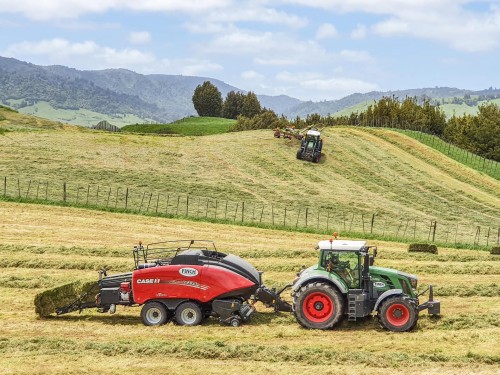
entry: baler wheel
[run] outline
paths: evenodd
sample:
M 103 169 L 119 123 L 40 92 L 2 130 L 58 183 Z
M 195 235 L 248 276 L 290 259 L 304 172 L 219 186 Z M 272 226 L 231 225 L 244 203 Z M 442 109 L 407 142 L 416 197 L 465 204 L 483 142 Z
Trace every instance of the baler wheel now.
M 184 302 L 178 306 L 175 312 L 175 318 L 176 322 L 180 325 L 193 326 L 198 325 L 201 321 L 203 316 L 200 307 L 196 303 L 190 302 Z
M 156 326 L 161 325 L 166 323 L 168 319 L 168 313 L 166 307 L 162 304 L 158 302 L 147 302 L 143 307 L 141 311 L 141 319 L 144 325 L 149 326 Z
M 412 330 L 415 326 L 418 319 L 418 312 L 413 303 L 405 297 L 394 297 L 385 300 L 379 310 L 378 317 L 381 324 L 385 329 L 396 332 L 403 332 Z

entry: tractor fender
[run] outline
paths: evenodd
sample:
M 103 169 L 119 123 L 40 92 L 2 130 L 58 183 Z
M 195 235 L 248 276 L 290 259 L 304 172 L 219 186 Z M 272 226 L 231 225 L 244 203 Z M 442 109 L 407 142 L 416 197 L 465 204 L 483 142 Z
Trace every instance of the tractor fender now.
M 346 294 L 348 291 L 347 287 L 337 279 L 330 276 L 319 275 L 315 274 L 316 275 L 309 275 L 303 278 L 298 280 L 292 287 L 293 293 L 297 292 L 302 286 L 308 284 L 312 282 L 325 282 L 329 284 L 333 284 L 342 294 Z
M 391 296 L 399 295 L 403 295 L 403 293 L 402 289 L 391 289 L 386 291 L 381 295 L 378 298 L 373 309 L 373 311 L 377 311 L 379 304 L 384 300 Z

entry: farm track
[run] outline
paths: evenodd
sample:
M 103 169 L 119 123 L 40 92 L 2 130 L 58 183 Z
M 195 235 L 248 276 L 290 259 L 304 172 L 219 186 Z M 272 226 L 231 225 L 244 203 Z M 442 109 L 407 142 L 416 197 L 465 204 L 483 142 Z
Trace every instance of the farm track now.
M 139 239 L 149 242 L 182 238 L 209 238 L 215 241 L 220 251 L 238 254 L 265 271 L 263 278 L 269 286 L 281 286 L 293 279 L 298 268 L 315 263 L 317 254 L 313 247 L 319 239 L 318 235 L 100 212 L 80 209 L 0 202 L 0 374 L 76 374 L 95 373 L 96 367 L 109 374 L 122 374 L 125 365 L 129 374 L 142 374 L 168 368 L 170 373 L 187 373 L 221 374 L 233 370 L 273 374 L 319 373 L 354 374 L 469 374 L 496 374 L 500 363 L 497 342 L 500 332 L 500 262 L 485 251 L 440 249 L 438 255 L 407 252 L 407 245 L 380 241 L 371 241 L 380 248 L 376 264 L 412 272 L 418 271 L 421 288 L 428 283 L 436 284 L 436 295 L 442 302 L 442 317 L 435 320 L 422 313 L 415 332 L 398 334 L 381 330 L 375 318 L 352 323 L 346 322 L 333 331 L 314 331 L 300 328 L 291 314 L 276 314 L 258 305 L 259 314 L 249 323 L 237 329 L 223 326 L 211 319 L 203 326 L 188 328 L 170 324 L 154 328 L 144 327 L 139 319 L 140 308 L 119 308 L 116 315 L 100 314 L 91 310 L 43 320 L 35 316 L 33 302 L 35 294 L 47 288 L 78 279 L 96 279 L 98 268 L 106 264 L 112 273 L 132 269 L 131 246 Z

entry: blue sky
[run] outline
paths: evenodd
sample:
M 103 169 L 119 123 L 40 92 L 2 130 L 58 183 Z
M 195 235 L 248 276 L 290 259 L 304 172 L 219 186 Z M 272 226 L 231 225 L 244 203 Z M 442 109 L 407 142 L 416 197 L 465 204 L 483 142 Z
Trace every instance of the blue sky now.
M 500 1 L 446 0 L 258 0 L 250 1 L 214 0 L 85 0 L 0 0 L 0 55 L 43 65 L 59 64 L 85 70 L 113 68 L 124 68 L 146 74 L 183 74 L 217 78 L 242 89 L 270 95 L 286 94 L 304 100 L 332 100 L 357 92 L 443 86 L 476 89 L 500 86 Z

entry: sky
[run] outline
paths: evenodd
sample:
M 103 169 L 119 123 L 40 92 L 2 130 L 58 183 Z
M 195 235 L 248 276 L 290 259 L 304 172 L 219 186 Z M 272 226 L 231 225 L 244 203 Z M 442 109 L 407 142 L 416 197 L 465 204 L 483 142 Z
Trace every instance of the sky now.
M 244 90 L 270 95 L 287 95 L 303 100 L 321 101 L 338 99 L 353 93 L 442 86 L 476 90 L 500 86 L 500 0 L 255 0 L 251 1 L 215 0 L 0 0 L 0 56 L 10 57 L 40 65 L 63 65 L 83 70 L 123 68 L 144 74 L 192 75 L 215 78 Z

